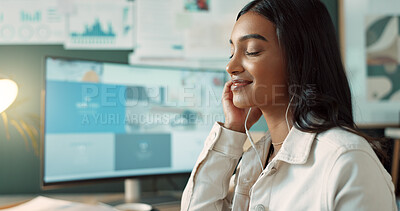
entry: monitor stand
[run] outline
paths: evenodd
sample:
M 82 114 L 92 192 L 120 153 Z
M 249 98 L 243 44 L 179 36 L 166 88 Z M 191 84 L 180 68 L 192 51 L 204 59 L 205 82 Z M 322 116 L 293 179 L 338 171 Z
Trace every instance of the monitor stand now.
M 141 198 L 140 181 L 137 179 L 125 179 L 124 184 L 124 203 L 119 203 L 114 207 L 120 210 L 133 210 L 144 211 L 148 211 L 152 210 L 152 206 L 148 204 L 144 203 L 141 203 Z
M 140 202 L 141 197 L 140 195 L 141 191 L 140 187 L 140 183 L 139 179 L 125 179 L 124 184 L 124 194 L 125 202 L 128 203 L 134 203 Z
M 142 207 L 145 207 L 145 205 L 149 205 L 153 206 L 154 205 L 156 206 L 162 204 L 168 204 L 172 203 L 175 204 L 180 202 L 180 197 L 175 194 L 155 193 L 153 193 L 141 194 L 140 181 L 139 179 L 125 179 L 124 183 L 124 201 L 116 201 L 108 203 L 107 204 L 118 207 L 127 205 L 134 203 L 142 204 Z M 139 209 L 130 209 L 133 210 L 141 210 Z

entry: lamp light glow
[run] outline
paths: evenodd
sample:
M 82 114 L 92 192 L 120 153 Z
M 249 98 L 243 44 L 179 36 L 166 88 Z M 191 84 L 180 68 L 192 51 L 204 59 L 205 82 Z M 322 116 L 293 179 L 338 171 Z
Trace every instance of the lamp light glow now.
M 17 84 L 13 81 L 9 79 L 0 79 L 0 113 L 1 113 L 9 107 L 15 100 L 17 96 L 18 92 L 18 88 Z

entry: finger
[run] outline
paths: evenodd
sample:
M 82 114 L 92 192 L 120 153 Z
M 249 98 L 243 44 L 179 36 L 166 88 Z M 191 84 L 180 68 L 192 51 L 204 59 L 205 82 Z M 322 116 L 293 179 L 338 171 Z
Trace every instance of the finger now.
M 230 79 L 229 81 L 225 83 L 223 91 L 223 94 L 227 94 L 231 92 L 231 87 L 233 83 Z
M 233 98 L 233 94 L 231 90 L 231 87 L 233 83 L 231 82 L 233 81 L 229 81 L 227 82 L 226 82 L 223 90 L 222 99 L 225 100 L 231 100 Z

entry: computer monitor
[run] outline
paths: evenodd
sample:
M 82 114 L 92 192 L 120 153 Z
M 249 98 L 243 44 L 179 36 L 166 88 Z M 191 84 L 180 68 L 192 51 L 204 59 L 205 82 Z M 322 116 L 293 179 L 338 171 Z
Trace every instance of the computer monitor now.
M 42 138 L 42 183 L 44 187 L 110 179 L 187 173 L 191 171 L 202 148 L 206 137 L 215 121 L 224 121 L 221 100 L 221 93 L 228 74 L 223 70 L 216 70 L 132 65 L 54 57 L 45 57 L 45 85 Z

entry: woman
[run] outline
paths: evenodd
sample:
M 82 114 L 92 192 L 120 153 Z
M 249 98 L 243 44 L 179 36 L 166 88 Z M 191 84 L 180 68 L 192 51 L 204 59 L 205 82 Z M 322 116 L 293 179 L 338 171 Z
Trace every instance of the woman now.
M 396 210 L 394 190 L 390 175 L 384 169 L 369 142 L 356 129 L 353 120 L 351 97 L 349 86 L 341 60 L 333 25 L 325 6 L 319 0 L 255 0 L 246 5 L 240 12 L 231 35 L 231 59 L 226 69 L 232 79 L 225 84 L 223 95 L 223 105 L 225 116 L 225 123 L 216 123 L 207 139 L 183 194 L 181 210 L 362 210 Z M 243 152 L 247 129 L 257 121 L 262 114 L 265 119 L 269 129 L 266 135 L 248 150 Z

